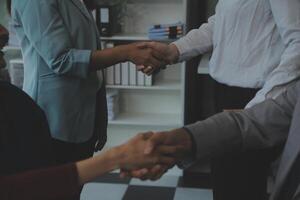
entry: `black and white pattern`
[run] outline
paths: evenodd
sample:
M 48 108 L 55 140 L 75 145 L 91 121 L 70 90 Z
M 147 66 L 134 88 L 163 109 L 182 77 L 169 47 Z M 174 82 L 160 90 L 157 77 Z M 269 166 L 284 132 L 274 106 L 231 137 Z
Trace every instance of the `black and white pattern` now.
M 184 183 L 182 177 L 168 175 L 164 176 L 159 180 L 154 182 L 150 181 L 141 181 L 137 179 L 120 179 L 118 173 L 111 173 L 103 176 L 86 185 L 82 193 L 81 200 L 213 200 L 212 191 L 208 189 L 202 189 L 197 185 L 189 183 L 188 185 Z

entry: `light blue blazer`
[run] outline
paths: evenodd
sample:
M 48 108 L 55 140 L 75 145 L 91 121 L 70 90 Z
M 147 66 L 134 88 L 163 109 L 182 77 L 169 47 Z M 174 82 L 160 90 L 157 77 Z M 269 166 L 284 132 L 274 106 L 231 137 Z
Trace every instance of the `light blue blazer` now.
M 12 16 L 17 35 L 20 39 L 24 61 L 25 72 L 24 89 L 39 105 L 45 112 L 50 126 L 52 137 L 66 142 L 79 143 L 89 140 L 94 133 L 96 95 L 101 86 L 103 78 L 98 79 L 96 72 L 91 72 L 89 68 L 91 55 L 92 51 L 100 48 L 100 40 L 96 25 L 91 14 L 79 0 L 14 0 L 12 6 Z

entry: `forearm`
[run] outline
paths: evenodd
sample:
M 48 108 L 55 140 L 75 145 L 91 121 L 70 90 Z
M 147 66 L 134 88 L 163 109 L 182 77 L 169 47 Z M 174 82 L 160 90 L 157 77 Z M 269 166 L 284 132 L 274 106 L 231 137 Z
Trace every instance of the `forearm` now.
M 82 161 L 76 163 L 76 165 L 78 173 L 79 184 L 82 185 L 90 181 L 95 178 L 100 176 L 104 174 L 119 168 L 119 163 L 121 162 L 121 158 L 118 149 L 118 147 L 115 147 L 99 155 L 89 159 Z
M 298 96 L 298 92 L 300 88 L 300 84 L 296 84 L 285 93 L 275 100 L 268 100 L 249 109 L 238 112 L 225 112 L 214 116 L 206 120 L 186 127 L 190 130 L 194 137 L 197 145 L 197 159 L 208 159 L 228 153 L 248 150 L 272 148 L 272 147 L 283 144 L 287 138 L 294 108 L 296 104 Z
M 114 48 L 110 48 L 93 52 L 91 56 L 91 60 L 90 65 L 92 71 L 96 71 L 97 70 L 106 68 L 114 65 L 118 63 L 124 62 L 128 60 L 128 51 L 130 51 L 129 46 L 127 45 L 121 45 Z

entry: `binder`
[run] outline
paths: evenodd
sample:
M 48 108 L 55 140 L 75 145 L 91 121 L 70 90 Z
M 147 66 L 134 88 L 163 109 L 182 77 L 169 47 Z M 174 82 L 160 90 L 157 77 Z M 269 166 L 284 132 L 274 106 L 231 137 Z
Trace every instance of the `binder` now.
M 115 81 L 114 79 L 115 85 L 121 85 L 121 75 L 122 77 L 121 72 L 121 64 L 116 64 L 114 67 L 114 71 L 115 69 L 114 73 L 115 77 L 114 75 Z
M 146 75 L 145 78 L 145 86 L 153 86 L 153 81 L 154 83 L 153 76 L 154 75 L 149 76 Z
M 134 63 L 130 62 L 129 63 L 129 71 L 130 81 L 130 85 L 135 86 L 137 85 L 137 74 L 136 65 Z
M 129 62 L 125 62 L 121 64 L 121 68 L 122 80 L 122 85 L 127 86 L 129 85 Z
M 109 66 L 111 67 L 106 68 L 105 72 L 106 70 L 106 81 L 107 85 L 114 85 L 114 66 Z
M 145 86 L 145 77 L 144 72 L 143 74 L 140 70 L 138 73 L 137 71 L 137 85 L 140 86 Z

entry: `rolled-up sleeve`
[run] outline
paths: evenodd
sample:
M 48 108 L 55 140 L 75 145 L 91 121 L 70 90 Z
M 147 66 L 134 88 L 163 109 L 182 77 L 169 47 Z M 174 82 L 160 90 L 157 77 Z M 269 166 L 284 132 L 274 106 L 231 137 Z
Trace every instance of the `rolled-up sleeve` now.
M 24 8 L 20 14 L 23 28 L 26 36 L 35 49 L 53 72 L 62 75 L 66 74 L 82 78 L 86 78 L 88 75 L 91 55 L 92 51 L 83 49 L 75 49 L 72 44 L 72 40 L 59 12 L 57 1 L 53 0 L 28 0 Z
M 214 116 L 206 120 L 191 125 L 185 126 L 192 134 L 196 142 L 197 150 L 197 160 L 205 160 L 231 152 L 242 152 L 248 150 L 256 150 L 270 148 L 275 146 L 284 144 L 287 138 L 295 106 L 296 105 L 300 90 L 300 81 L 289 88 L 288 90 L 275 100 L 268 100 L 249 109 L 238 112 L 225 112 Z
M 213 47 L 213 32 L 215 21 L 215 16 L 213 16 L 209 18 L 208 23 L 203 24 L 199 29 L 195 29 L 190 31 L 187 35 L 172 44 L 176 45 L 178 49 L 180 54 L 179 61 L 184 61 L 192 58 L 199 55 L 212 51 Z

